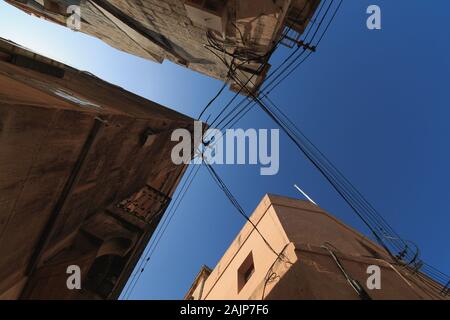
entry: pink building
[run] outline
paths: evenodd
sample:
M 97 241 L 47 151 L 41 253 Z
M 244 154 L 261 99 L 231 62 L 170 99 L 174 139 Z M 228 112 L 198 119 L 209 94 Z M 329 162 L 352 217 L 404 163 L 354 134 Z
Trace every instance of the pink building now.
M 320 208 L 309 202 L 272 195 L 266 195 L 250 217 L 256 228 L 248 221 L 213 270 L 203 267 L 186 295 L 186 299 L 202 300 L 233 299 L 244 300 L 281 299 L 446 299 L 440 292 L 441 286 L 421 273 L 416 272 L 396 261 L 382 248 L 358 232 L 344 224 Z

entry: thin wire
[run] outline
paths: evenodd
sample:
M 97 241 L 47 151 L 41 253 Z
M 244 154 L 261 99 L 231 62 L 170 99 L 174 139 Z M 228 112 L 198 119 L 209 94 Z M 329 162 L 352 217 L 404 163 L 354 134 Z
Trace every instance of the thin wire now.
M 367 201 L 359 192 L 359 196 L 363 199 L 356 199 L 359 205 L 360 206 L 369 213 L 372 211 L 372 220 L 375 219 L 376 225 L 378 225 L 381 231 L 384 231 L 384 229 L 388 229 L 393 230 L 387 223 L 384 219 Z M 325 33 L 328 29 L 330 25 L 342 3 L 342 0 L 338 6 L 332 18 L 325 29 L 325 31 L 319 39 L 319 43 L 321 42 Z M 351 192 L 346 194 L 347 195 L 343 197 L 348 201 L 353 200 L 351 199 L 355 196 L 352 190 Z M 397 249 L 400 245 L 396 242 L 392 243 Z M 276 84 L 275 87 L 279 85 L 286 77 L 286 76 Z M 305 59 L 295 66 L 294 70 L 302 63 L 303 63 Z M 391 251 L 385 247 L 383 240 L 381 241 L 382 245 L 386 248 L 388 252 Z M 380 241 L 380 236 L 378 236 L 375 231 L 374 234 Z M 350 184 L 356 191 L 358 190 L 354 186 Z M 348 179 L 343 180 L 347 183 L 349 183 Z M 378 215 L 373 216 L 375 211 Z M 292 69 L 288 76 L 294 71 Z M 381 222 L 377 219 L 377 218 L 381 218 Z M 267 94 L 264 96 L 268 98 Z M 400 241 L 405 242 L 399 238 Z M 245 88 L 245 85 L 241 86 Z M 250 109 L 245 112 L 247 113 Z M 380 227 L 380 222 L 381 224 L 382 227 Z M 332 166 L 334 169 L 336 167 Z M 346 177 L 342 175 L 344 178 Z M 396 234 L 395 232 L 394 230 L 394 234 Z
M 339 259 L 333 251 L 327 246 L 322 244 L 321 248 L 325 249 L 332 257 L 339 269 L 346 279 L 349 284 L 354 290 L 362 300 L 372 300 L 371 298 L 361 285 L 355 280 L 349 276 Z
M 401 239 L 399 235 L 391 228 L 385 219 L 375 209 L 358 190 L 340 171 L 320 150 L 298 127 L 272 100 L 266 95 L 265 97 L 270 103 L 286 120 L 308 144 L 312 147 L 314 151 L 318 156 L 322 157 L 324 162 L 334 170 L 339 177 L 343 179 L 344 187 L 346 184 L 353 194 L 360 197 L 362 205 L 366 206 L 366 210 L 373 211 L 375 215 L 381 219 L 382 223 L 380 223 L 382 229 L 386 229 L 395 235 L 395 239 L 402 240 L 402 248 L 406 246 L 406 242 Z
M 267 239 L 263 235 L 255 223 L 247 215 L 244 210 L 227 186 L 214 169 L 207 161 L 208 160 L 204 159 L 205 166 L 213 179 L 219 187 L 224 193 L 228 199 L 237 210 L 242 217 L 247 221 L 260 236 L 263 240 L 267 247 L 277 256 L 280 254 L 272 247 Z
M 242 85 L 239 90 L 222 110 L 219 114 L 213 121 L 210 125 L 212 127 L 215 123 L 220 117 L 229 107 L 240 94 L 244 88 Z M 284 34 L 277 42 L 269 52 L 273 52 L 279 46 L 282 41 L 284 36 L 289 32 L 291 28 L 290 27 L 285 30 Z M 279 68 L 290 60 L 294 55 L 296 53 L 302 48 L 297 46 L 297 49 L 289 55 L 289 57 L 285 59 Z M 265 66 L 267 62 L 265 64 L 261 65 L 259 69 L 247 80 L 245 86 L 247 86 L 255 75 L 259 73 Z M 299 11 L 298 18 L 302 14 L 308 2 L 305 2 L 304 6 L 300 12 Z M 266 81 L 271 78 L 276 71 L 272 72 L 266 79 Z M 321 11 L 326 0 L 322 3 L 317 15 Z M 242 104 L 246 100 L 244 97 L 238 105 L 238 106 Z M 312 29 L 310 24 L 307 34 L 308 36 L 311 29 Z M 303 47 L 303 53 L 305 50 Z
M 218 92 L 215 97 L 212 98 L 209 102 L 204 108 L 199 115 L 197 119 L 200 120 L 203 115 L 207 110 L 214 102 L 214 101 L 218 99 L 218 98 L 222 93 L 227 86 L 228 83 L 225 81 L 223 85 Z
M 291 243 L 292 242 L 290 242 L 286 244 L 277 256 L 276 260 L 274 261 L 268 270 L 266 274 L 264 286 L 263 287 L 262 296 L 261 300 L 264 300 L 265 296 L 266 287 L 269 281 L 273 280 L 272 277 L 273 274 L 277 274 L 274 272 L 273 273 L 273 269 L 275 265 L 280 259 L 281 256 L 284 256 L 284 252 L 286 249 Z M 278 274 L 277 277 L 279 278 Z
M 201 166 L 196 167 L 196 171 L 190 167 L 190 173 L 184 181 L 179 193 L 178 193 L 176 198 L 173 202 L 173 205 L 169 211 L 164 216 L 165 220 L 161 222 L 158 230 L 155 235 L 155 241 L 150 243 L 147 250 L 147 254 L 144 255 L 140 265 L 135 274 L 135 279 L 133 279 L 130 285 L 128 290 L 123 294 L 125 296 L 125 300 L 128 300 L 130 296 L 133 292 L 143 273 L 158 245 L 161 239 L 165 233 L 168 226 L 172 220 L 174 216 L 177 211 L 180 204 L 183 200 L 187 192 L 195 178 Z M 183 187 L 188 186 L 185 188 Z
M 331 24 L 331 23 L 335 17 L 337 12 L 339 9 L 342 3 L 342 0 L 341 1 L 337 7 L 332 17 L 326 27 L 324 33 L 320 36 L 319 41 L 320 42 L 323 38 L 324 35 L 328 29 Z M 324 19 L 324 18 L 327 14 L 331 7 L 331 4 L 333 3 L 330 3 L 325 14 L 320 23 L 319 26 L 314 34 L 313 38 L 314 38 L 320 28 L 320 25 L 323 23 Z M 305 58 L 304 60 L 300 63 L 304 62 Z M 248 111 L 249 110 L 245 111 L 248 112 Z M 245 88 L 245 85 L 244 86 Z
M 348 203 L 349 201 L 349 200 L 345 195 L 341 193 L 341 194 Z M 379 244 L 382 244 L 389 253 L 389 251 L 384 245 L 381 241 L 380 241 L 381 243 Z M 353 205 L 352 208 L 354 208 L 355 212 L 358 213 L 358 212 L 356 209 L 355 211 L 356 207 L 355 209 Z M 377 236 L 376 232 L 374 232 L 374 235 Z M 256 97 L 254 97 L 256 99 L 254 100 L 258 102 Z M 366 220 L 360 216 L 363 220 L 364 221 Z M 328 180 L 331 182 L 333 181 Z M 332 185 L 334 185 L 333 182 Z M 368 227 L 370 227 L 369 224 Z M 337 190 L 338 192 L 338 189 Z
M 340 2 L 334 14 L 333 15 L 332 19 L 334 19 L 334 18 L 336 15 L 336 13 L 340 6 L 342 2 Z M 326 30 L 327 30 L 331 22 L 332 21 L 330 21 L 327 26 Z M 329 10 L 331 6 L 330 5 L 327 10 L 328 13 L 328 9 Z M 322 39 L 323 39 L 323 35 L 319 38 Z M 317 34 L 317 30 L 316 29 L 315 35 Z M 322 24 L 323 20 L 323 18 L 321 22 Z M 242 86 L 245 87 L 245 85 Z M 374 234 L 376 234 L 375 231 Z M 331 5 L 331 3 L 329 4 Z M 389 253 L 389 250 L 388 251 Z
M 273 84 L 276 79 L 288 69 L 297 61 L 301 58 L 306 51 L 305 47 L 298 46 L 269 76 L 265 79 L 265 83 L 273 77 L 276 77 L 270 81 L 261 91 L 265 91 L 267 87 Z M 316 35 L 329 11 L 330 7 L 334 0 L 331 0 L 330 4 L 327 9 L 327 10 L 320 20 L 320 21 L 311 39 L 308 40 L 309 35 L 313 29 L 313 22 L 309 25 L 305 36 L 304 37 L 303 42 L 308 43 L 312 43 L 314 40 Z M 220 126 L 223 122 L 227 118 L 245 102 L 249 98 L 245 97 L 241 101 L 233 111 L 226 116 L 217 124 L 216 123 L 217 120 L 230 105 L 232 101 L 225 106 L 219 114 L 213 121 L 210 126 Z M 232 117 L 224 127 L 228 126 L 229 123 L 235 118 L 253 102 L 251 99 L 236 115 Z M 316 16 L 315 20 L 317 20 L 326 4 L 324 0 L 315 15 Z M 240 88 L 239 92 L 241 92 L 247 85 L 251 78 Z M 295 56 L 294 60 L 281 70 L 282 67 L 291 60 Z M 312 51 L 310 51 L 307 56 L 308 57 L 311 55 Z M 306 58 L 300 63 L 302 64 L 306 59 Z M 300 53 L 297 52 L 303 49 Z M 281 73 L 277 75 L 278 71 Z M 245 113 L 249 112 L 247 110 Z M 320 37 L 323 38 L 323 35 Z
M 336 190 L 344 199 L 355 212 L 372 232 L 379 242 L 393 258 L 395 258 L 392 254 L 381 238 L 366 219 L 368 216 L 358 211 L 349 194 L 344 191 L 346 190 L 340 190 L 332 178 L 327 176 L 324 169 L 319 166 L 312 158 L 308 153 L 307 150 L 298 143 L 295 138 L 286 125 L 282 120 L 277 118 L 275 114 L 272 113 L 268 107 L 263 104 L 261 100 L 253 95 L 253 98 L 268 115 L 285 131 L 291 139 L 303 152 L 308 158 L 322 173 L 333 186 Z M 372 223 L 375 218 L 372 215 Z M 390 227 L 387 223 L 385 224 Z M 366 201 L 364 197 L 363 200 Z M 393 230 L 392 228 L 389 229 Z

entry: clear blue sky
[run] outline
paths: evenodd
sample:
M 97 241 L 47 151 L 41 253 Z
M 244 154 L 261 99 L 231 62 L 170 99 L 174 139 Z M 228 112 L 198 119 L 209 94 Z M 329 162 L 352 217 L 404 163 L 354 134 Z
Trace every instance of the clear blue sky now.
M 400 235 L 417 243 L 420 247 L 423 260 L 450 274 L 450 186 L 450 27 L 450 1 L 372 0 L 346 0 L 340 12 L 316 54 L 272 95 L 273 99 L 358 188 Z M 92 38 L 26 15 L 0 1 L 0 35 L 80 69 L 89 71 L 106 80 L 176 110 L 195 117 L 221 86 L 220 82 L 167 62 L 160 65 L 120 52 Z M 131 297 L 135 299 L 181 299 L 203 263 L 213 267 L 239 231 L 244 222 L 202 168 L 167 230 Z M 272 177 L 260 177 L 258 168 L 253 166 L 224 166 L 216 168 L 247 212 L 251 213 L 266 192 L 295 197 L 299 196 L 292 186 L 299 183 L 316 202 L 342 220 L 366 234 L 367 230 L 346 205 L 312 166 L 282 134 L 280 173 Z M 242 128 L 277 128 L 257 108 L 237 125 Z M 378 4 L 382 10 L 382 31 L 370 31 L 365 27 L 366 9 L 369 4 Z M 275 55 L 271 62 L 274 66 L 289 52 L 283 49 Z M 212 108 L 220 108 L 231 94 L 227 92 Z

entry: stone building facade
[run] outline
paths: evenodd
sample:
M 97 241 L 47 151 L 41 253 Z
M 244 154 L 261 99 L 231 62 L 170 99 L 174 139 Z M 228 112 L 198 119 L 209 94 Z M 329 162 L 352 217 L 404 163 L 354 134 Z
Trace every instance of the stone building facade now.
M 0 39 L 0 289 L 0 299 L 113 299 L 118 297 L 164 213 L 186 166 L 175 165 L 171 160 L 172 147 L 171 134 L 174 129 L 183 128 L 193 131 L 192 119 L 105 82 L 86 72 L 82 72 L 32 52 L 12 42 Z M 69 267 L 80 268 L 81 287 L 72 291 L 67 285 Z
M 166 59 L 206 75 L 229 83 L 232 90 L 238 91 L 245 82 L 249 90 L 256 90 L 264 79 L 270 67 L 267 63 L 275 46 L 285 34 L 286 26 L 298 35 L 302 35 L 321 0 L 5 0 L 9 3 L 26 12 L 65 26 L 73 27 L 71 18 L 75 14 L 80 14 L 80 22 L 79 31 L 96 37 L 116 48 L 134 55 L 156 62 L 161 63 Z M 71 6 L 78 6 L 80 11 L 74 13 Z M 230 79 L 230 73 L 240 81 Z

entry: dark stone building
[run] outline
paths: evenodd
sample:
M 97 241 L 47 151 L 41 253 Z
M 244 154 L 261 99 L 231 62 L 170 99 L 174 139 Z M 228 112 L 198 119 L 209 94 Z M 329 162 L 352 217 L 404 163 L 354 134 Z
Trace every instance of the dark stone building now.
M 34 298 L 81 299 L 112 299 L 118 296 L 161 218 L 186 167 L 174 165 L 171 159 L 171 133 L 176 128 L 185 128 L 192 132 L 194 123 L 190 118 L 103 81 L 88 73 L 79 71 L 29 51 L 11 42 L 0 39 L 0 299 Z M 69 290 L 66 283 L 68 277 L 67 268 L 76 264 L 81 270 L 81 290 Z

